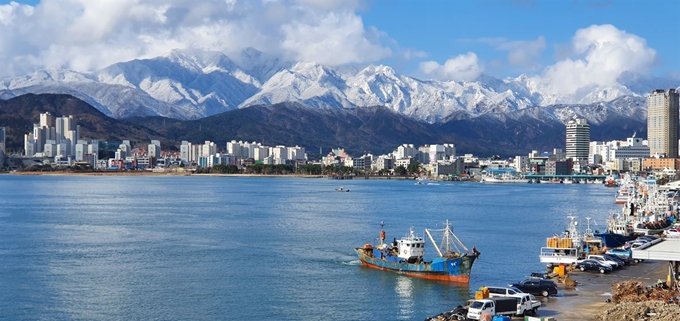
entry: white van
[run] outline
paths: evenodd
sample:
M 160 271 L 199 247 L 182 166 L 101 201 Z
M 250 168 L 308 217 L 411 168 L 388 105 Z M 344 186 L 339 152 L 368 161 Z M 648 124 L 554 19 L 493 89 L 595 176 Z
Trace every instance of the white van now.
M 487 288 L 489 293 L 489 297 L 506 297 L 514 295 L 514 294 L 523 293 L 520 289 L 513 287 L 503 287 L 489 286 L 485 288 Z

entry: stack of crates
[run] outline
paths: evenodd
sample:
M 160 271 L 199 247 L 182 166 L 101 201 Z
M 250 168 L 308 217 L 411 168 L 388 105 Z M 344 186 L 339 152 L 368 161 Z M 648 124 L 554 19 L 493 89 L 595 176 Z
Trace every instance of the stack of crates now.
M 484 287 L 480 287 L 478 291 L 475 292 L 475 299 L 477 300 L 489 298 L 489 292 L 488 288 Z
M 556 237 L 552 237 L 547 239 L 547 247 L 554 248 L 558 247 L 558 242 L 560 238 Z
M 568 238 L 562 238 L 560 239 L 559 240 L 559 244 L 558 244 L 560 248 L 571 248 L 572 246 L 572 239 Z

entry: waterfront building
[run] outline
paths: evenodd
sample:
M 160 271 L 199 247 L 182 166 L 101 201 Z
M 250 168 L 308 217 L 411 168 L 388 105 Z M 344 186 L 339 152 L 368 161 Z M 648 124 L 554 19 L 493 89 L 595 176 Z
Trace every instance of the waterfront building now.
M 253 148 L 253 159 L 256 160 L 263 161 L 269 157 L 270 155 L 270 148 L 265 146 L 256 146 L 254 147 Z
M 189 147 L 190 143 L 187 141 L 182 141 L 180 147 L 180 160 L 185 164 L 189 162 Z
M 517 172 L 526 173 L 529 166 L 528 167 L 529 161 L 529 157 L 527 156 L 515 156 L 513 164 L 513 166 Z
M 393 153 L 396 159 L 409 158 L 409 157 L 414 158 L 416 157 L 418 151 L 414 146 L 413 144 L 401 144 Z
M 565 160 L 548 160 L 545 165 L 545 169 L 544 170 L 546 175 L 573 175 L 573 168 L 574 164 L 573 159 L 570 158 Z
M 647 123 L 648 141 L 650 152 L 650 156 L 659 156 L 673 158 L 678 157 L 678 130 L 679 108 L 679 96 L 675 89 L 670 89 L 666 91 L 659 89 L 651 91 L 647 98 L 648 116 Z
M 455 157 L 455 144 L 434 144 L 429 146 L 429 163 L 436 163 L 441 160 L 447 160 Z
M 411 165 L 417 164 L 417 160 L 414 158 L 405 158 L 403 159 L 396 159 L 394 163 L 394 168 L 399 167 L 401 166 L 407 169 Z
M 605 163 L 611 161 L 610 155 L 611 155 L 610 151 L 611 147 L 611 142 L 602 142 L 594 141 L 589 143 L 589 149 L 588 164 L 600 164 Z
M 660 158 L 654 157 L 652 158 L 648 158 L 644 159 L 643 164 L 643 170 L 673 170 L 675 171 L 680 170 L 680 158 Z
M 430 152 L 429 154 L 430 149 L 430 145 L 425 145 L 421 146 L 417 149 L 416 158 L 418 162 L 422 164 L 426 164 L 430 163 Z
M 590 138 L 590 126 L 585 119 L 578 118 L 569 121 L 566 126 L 566 158 L 575 160 L 576 161 L 587 161 L 588 159 Z
M 35 137 L 33 133 L 28 133 L 30 134 L 25 134 L 24 141 L 24 155 L 27 157 L 31 157 L 35 155 L 36 151 L 35 149 L 38 145 L 36 142 L 34 137 Z
M 161 144 L 159 140 L 151 140 L 151 142 L 148 146 L 148 148 L 147 153 L 148 157 L 152 157 L 156 159 L 160 159 L 161 148 Z
M 645 140 L 638 138 L 634 136 L 627 139 L 625 144 L 620 144 L 612 150 L 613 154 L 613 159 L 617 159 L 638 158 L 638 159 L 647 158 L 650 154 L 650 149 Z
M 200 156 L 198 157 L 209 157 L 216 154 L 217 150 L 217 147 L 215 143 L 210 141 L 205 141 L 203 145 L 201 145 Z
M 371 166 L 374 171 L 389 170 L 393 169 L 395 166 L 395 158 L 389 155 L 382 155 L 377 157 Z
M 361 157 L 355 158 L 350 158 L 346 159 L 345 164 L 346 167 L 352 167 L 357 170 L 363 170 L 361 171 L 369 170 L 371 169 L 372 159 L 372 155 L 368 154 L 370 155 L 362 155 Z

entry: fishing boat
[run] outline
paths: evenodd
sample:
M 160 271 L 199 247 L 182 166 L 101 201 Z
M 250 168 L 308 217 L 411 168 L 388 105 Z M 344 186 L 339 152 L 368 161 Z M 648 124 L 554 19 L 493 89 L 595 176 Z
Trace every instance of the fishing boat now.
M 568 265 L 573 264 L 591 254 L 598 253 L 603 247 L 601 240 L 595 237 L 593 232 L 590 228 L 590 218 L 587 216 L 588 224 L 584 234 L 577 229 L 578 223 L 575 216 L 567 216 L 570 220 L 568 228 L 562 234 L 547 238 L 546 247 L 541 247 L 539 257 L 540 262 L 545 264 L 550 268 L 561 264 Z
M 336 188 L 335 191 L 338 192 L 349 192 L 349 189 L 345 189 L 344 187 L 339 187 L 341 188 Z
M 607 230 L 604 232 L 598 232 L 593 235 L 599 237 L 606 248 L 614 248 L 623 246 L 627 242 L 634 238 L 634 231 L 633 226 L 630 220 L 635 217 L 631 215 L 626 215 L 626 213 L 621 213 L 611 212 L 609 217 L 607 220 Z M 633 214 L 635 210 L 634 204 L 630 204 L 630 210 Z
M 381 223 L 380 236 L 376 245 L 368 243 L 360 248 L 355 248 L 362 265 L 372 268 L 394 272 L 413 277 L 461 283 L 469 283 L 470 274 L 473 264 L 480 254 L 474 246 L 471 251 L 463 244 L 453 232 L 447 219 L 444 229 L 435 230 L 425 229 L 425 233 L 433 245 L 437 253 L 436 257 L 429 261 L 425 259 L 425 239 L 416 235 L 411 226 L 409 234 L 399 239 L 394 238 L 393 243 L 385 243 L 386 234 L 383 228 L 385 222 Z M 441 244 L 437 244 L 432 236 L 433 232 L 443 234 Z
M 522 175 L 515 175 L 508 173 L 501 175 L 497 175 L 489 174 L 482 176 L 480 182 L 485 183 L 529 183 L 531 179 L 528 179 Z

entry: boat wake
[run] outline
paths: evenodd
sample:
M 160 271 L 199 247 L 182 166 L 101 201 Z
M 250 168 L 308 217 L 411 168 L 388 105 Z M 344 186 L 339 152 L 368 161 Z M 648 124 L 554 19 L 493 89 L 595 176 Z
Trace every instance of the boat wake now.
M 346 265 L 350 265 L 354 266 L 357 265 L 361 265 L 361 261 L 359 260 L 351 260 L 353 261 L 342 262 L 342 264 Z

